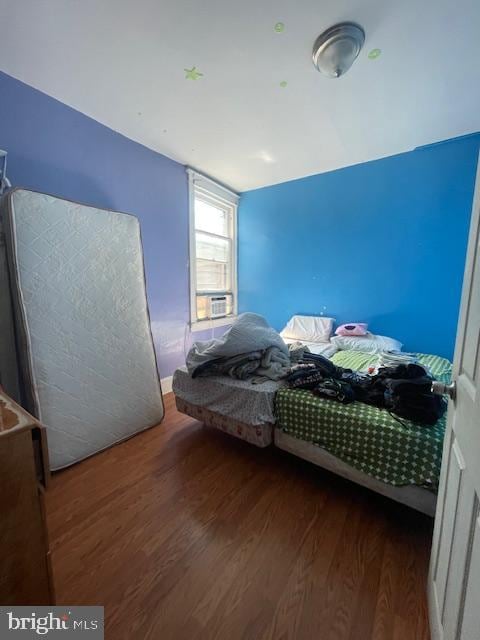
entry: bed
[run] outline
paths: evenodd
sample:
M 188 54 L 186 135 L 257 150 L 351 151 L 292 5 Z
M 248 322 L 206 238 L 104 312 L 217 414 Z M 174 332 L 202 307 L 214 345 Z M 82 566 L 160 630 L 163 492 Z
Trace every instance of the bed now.
M 435 508 L 435 499 L 440 472 L 446 416 L 442 417 L 433 427 L 421 426 L 397 417 L 385 410 L 370 406 L 360 402 L 344 405 L 335 401 L 317 397 L 308 391 L 284 389 L 278 391 L 276 398 L 276 424 L 274 437 L 276 446 L 333 471 L 341 475 L 432 515 Z M 376 362 L 376 355 L 352 351 L 340 351 L 330 358 L 336 365 L 361 371 L 365 371 Z M 451 365 L 448 360 L 434 355 L 417 354 L 418 360 L 440 381 L 449 382 L 451 374 Z
M 277 447 L 429 515 L 434 516 L 442 454 L 446 417 L 441 418 L 433 427 L 421 426 L 396 417 L 385 410 L 357 402 L 348 405 L 315 396 L 309 391 L 288 389 L 285 384 L 273 382 L 257 385 L 248 380 L 240 382 L 222 376 L 192 379 L 184 369 L 176 371 L 173 387 L 179 410 L 215 427 L 258 446 L 268 446 L 271 442 Z M 377 364 L 378 354 L 334 349 L 329 351 L 328 343 L 303 340 L 304 344 L 327 356 L 338 366 L 360 371 L 366 371 Z M 435 378 L 443 382 L 449 382 L 451 374 L 451 363 L 445 359 L 434 355 L 416 354 L 420 364 L 429 369 Z M 297 336 L 283 337 L 287 342 L 299 341 Z
M 214 427 L 257 446 L 265 447 L 273 443 L 274 411 L 275 395 L 282 384 L 271 381 L 253 385 L 250 381 L 237 380 L 224 376 L 200 377 L 193 380 L 183 366 L 175 371 L 172 387 L 175 395 L 177 409 L 209 426 Z

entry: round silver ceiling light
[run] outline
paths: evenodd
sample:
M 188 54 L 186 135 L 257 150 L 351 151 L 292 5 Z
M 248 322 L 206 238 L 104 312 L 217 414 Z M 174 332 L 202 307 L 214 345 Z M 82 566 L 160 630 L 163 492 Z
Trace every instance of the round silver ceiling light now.
M 333 78 L 337 78 L 346 73 L 350 68 L 362 49 L 365 39 L 365 33 L 362 27 L 354 23 L 348 22 L 342 22 L 331 27 L 321 34 L 315 41 L 312 54 L 315 67 L 322 73 L 328 77 Z

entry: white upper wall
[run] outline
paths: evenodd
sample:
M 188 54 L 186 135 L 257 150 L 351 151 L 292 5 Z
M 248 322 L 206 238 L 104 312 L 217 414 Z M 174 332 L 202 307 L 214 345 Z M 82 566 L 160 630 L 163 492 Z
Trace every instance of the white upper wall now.
M 480 1 L 474 0 L 196 0 L 0 0 L 0 67 L 5 72 L 37 88 L 119 132 L 181 162 L 196 167 L 236 189 L 244 190 L 297 178 L 406 151 L 417 146 L 480 130 Z M 366 45 L 348 73 L 335 81 L 319 75 L 311 61 L 311 48 L 317 35 L 332 24 L 348 19 L 360 23 L 366 31 Z M 185 79 L 184 69 L 195 67 L 204 75 L 195 81 Z M 376 61 L 366 57 L 373 47 L 383 51 Z M 280 21 L 285 25 L 284 33 L 275 33 L 274 24 Z

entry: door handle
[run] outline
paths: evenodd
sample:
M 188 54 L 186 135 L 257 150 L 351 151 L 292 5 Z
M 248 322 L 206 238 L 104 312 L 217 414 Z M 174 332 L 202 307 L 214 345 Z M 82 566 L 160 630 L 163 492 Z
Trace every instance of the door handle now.
M 456 394 L 456 382 L 454 381 L 449 384 L 447 384 L 437 381 L 433 381 L 431 385 L 431 391 L 436 395 L 448 395 L 451 400 L 455 402 Z

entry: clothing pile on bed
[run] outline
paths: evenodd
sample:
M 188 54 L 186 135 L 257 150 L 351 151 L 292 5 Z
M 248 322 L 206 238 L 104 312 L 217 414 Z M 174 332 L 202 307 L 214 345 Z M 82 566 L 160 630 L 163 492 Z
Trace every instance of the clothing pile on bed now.
M 356 400 L 390 411 L 400 417 L 425 425 L 434 425 L 444 414 L 447 406 L 444 399 L 434 394 L 431 389 L 433 377 L 422 365 L 413 363 L 402 363 L 380 368 L 376 374 L 372 375 L 337 366 L 329 360 L 320 355 L 306 354 L 298 365 L 292 367 L 291 373 L 286 377 L 288 388 L 309 390 L 315 395 L 332 399 L 347 404 Z

